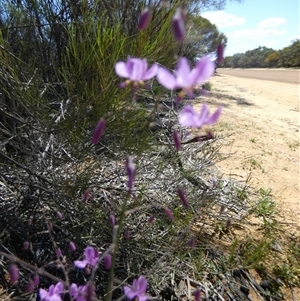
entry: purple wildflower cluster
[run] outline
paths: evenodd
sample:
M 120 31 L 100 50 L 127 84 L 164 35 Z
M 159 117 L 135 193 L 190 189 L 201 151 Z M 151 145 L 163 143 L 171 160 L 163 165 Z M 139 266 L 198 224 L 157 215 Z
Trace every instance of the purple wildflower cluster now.
M 115 71 L 117 75 L 126 80 L 121 83 L 119 87 L 124 88 L 130 84 L 132 84 L 135 90 L 138 86 L 145 86 L 145 82 L 156 77 L 157 81 L 164 87 L 171 90 L 182 89 L 176 101 L 180 100 L 185 96 L 194 98 L 194 88 L 203 83 L 214 74 L 214 64 L 209 57 L 204 57 L 197 62 L 193 68 L 190 67 L 188 60 L 184 57 L 179 58 L 175 71 L 170 71 L 164 67 L 160 66 L 155 62 L 150 68 L 146 59 L 128 57 L 126 62 L 119 61 L 115 65 Z M 42 301 L 61 301 L 63 297 L 64 293 L 68 292 L 74 301 L 82 301 L 93 300 L 96 295 L 94 286 L 91 279 L 88 284 L 79 286 L 75 283 L 68 285 L 64 282 L 59 282 L 50 286 L 47 290 L 39 288 L 39 296 Z M 211 125 L 217 122 L 222 111 L 221 106 L 211 115 L 208 106 L 204 103 L 199 114 L 189 105 L 184 106 L 179 113 L 179 123 L 181 127 L 196 128 L 200 128 L 206 125 Z M 74 267 L 81 269 L 92 270 L 96 270 L 103 259 L 105 269 L 112 269 L 113 256 L 108 251 L 102 255 L 96 249 L 91 246 L 87 246 L 84 251 L 82 259 L 74 261 Z M 150 298 L 146 295 L 147 285 L 147 280 L 143 275 L 134 280 L 132 286 L 123 286 L 124 294 L 129 300 L 145 301 Z M 175 39 L 179 42 L 183 41 L 185 37 L 185 26 L 186 8 L 183 6 L 177 9 L 172 20 L 173 31 Z M 129 196 L 134 196 L 133 187 L 135 172 L 135 167 L 132 157 L 128 156 L 125 166 L 128 178 L 128 190 Z M 94 131 L 92 138 L 92 144 L 98 143 L 104 133 L 106 125 L 105 119 L 101 118 L 98 123 Z M 150 9 L 146 7 L 142 13 L 138 25 L 138 29 L 142 31 L 146 29 L 151 19 L 151 13 Z M 19 269 L 17 265 L 13 263 L 9 268 L 10 279 L 13 284 L 19 280 Z M 179 187 L 177 193 L 182 204 L 185 209 L 189 209 L 189 203 L 183 189 Z M 32 291 L 39 283 L 39 276 L 35 275 L 28 283 L 28 291 Z M 177 131 L 173 132 L 174 143 L 178 152 L 181 148 L 181 142 Z M 219 45 L 217 49 L 217 61 L 221 62 L 223 59 L 224 45 Z M 168 207 L 164 207 L 163 210 L 167 217 L 173 222 L 174 216 L 172 212 Z M 90 188 L 85 191 L 83 198 L 84 204 L 91 198 L 91 190 Z M 110 214 L 109 219 L 110 225 L 115 228 L 117 222 L 114 214 Z M 69 242 L 69 248 L 73 253 L 76 249 L 74 242 Z M 58 260 L 64 256 L 58 247 L 56 250 Z M 194 247 L 196 242 L 195 237 L 189 243 L 190 247 Z M 195 292 L 195 300 L 200 300 L 200 291 Z M 154 215 L 148 219 L 149 224 L 154 222 Z M 28 241 L 24 246 L 24 251 L 30 247 Z M 63 215 L 57 211 L 57 218 L 62 219 Z M 129 237 L 129 233 L 127 230 L 124 237 Z M 51 230 L 50 223 L 47 227 Z

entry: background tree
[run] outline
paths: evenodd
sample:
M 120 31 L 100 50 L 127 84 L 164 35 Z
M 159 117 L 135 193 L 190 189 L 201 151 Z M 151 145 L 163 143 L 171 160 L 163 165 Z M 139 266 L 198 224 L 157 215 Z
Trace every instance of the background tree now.
M 245 53 L 239 53 L 232 56 L 225 57 L 224 62 L 219 67 L 236 68 L 255 68 L 278 67 L 300 67 L 300 39 L 292 41 L 291 46 L 284 47 L 283 49 L 276 51 L 274 49 L 260 46 L 255 49 L 246 51 Z
M 181 46 L 179 54 L 186 57 L 191 61 L 195 61 L 204 55 L 211 54 L 215 52 L 218 45 L 222 42 L 226 48 L 227 41 L 227 37 L 222 33 L 220 33 L 216 26 L 206 19 L 198 15 L 192 15 L 192 14 L 188 17 L 187 24 L 187 28 L 186 37 Z

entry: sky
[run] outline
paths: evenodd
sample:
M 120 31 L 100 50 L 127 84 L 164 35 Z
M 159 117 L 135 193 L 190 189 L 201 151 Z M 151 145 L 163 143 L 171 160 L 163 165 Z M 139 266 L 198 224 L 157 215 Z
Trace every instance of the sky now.
M 224 33 L 228 39 L 227 47 L 225 51 L 225 56 L 230 56 L 236 53 L 242 53 L 256 48 L 260 46 L 264 46 L 278 50 L 290 45 L 292 40 L 296 39 L 300 39 L 300 24 L 299 26 L 300 13 L 299 0 L 245 0 L 240 3 L 233 1 L 227 1 L 226 7 L 222 10 L 216 11 L 207 11 L 200 14 L 218 27 L 219 31 Z

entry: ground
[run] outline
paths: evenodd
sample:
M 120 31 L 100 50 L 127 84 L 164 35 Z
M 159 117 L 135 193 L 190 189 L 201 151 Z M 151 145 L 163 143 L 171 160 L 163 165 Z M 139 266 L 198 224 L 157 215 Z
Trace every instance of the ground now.
M 218 73 L 210 80 L 212 91 L 209 97 L 204 100 L 214 109 L 219 105 L 223 106 L 223 112 L 219 122 L 214 128 L 215 133 L 220 137 L 221 153 L 224 159 L 216 165 L 225 178 L 232 178 L 241 182 L 246 181 L 249 175 L 251 186 L 256 188 L 271 189 L 273 197 L 280 209 L 280 222 L 288 226 L 290 232 L 299 237 L 300 215 L 299 184 L 299 163 L 300 137 L 299 132 L 300 128 L 299 121 L 299 70 L 251 70 L 241 69 L 237 70 L 223 69 L 218 69 Z M 295 288 L 294 297 L 288 289 L 284 291 L 285 300 L 294 300 L 296 294 L 300 298 L 300 290 Z M 260 78 L 259 79 L 249 78 L 247 76 Z
M 258 188 L 271 189 L 275 200 L 282 209 L 286 218 L 286 222 L 300 226 L 299 174 L 300 127 L 299 122 L 299 84 L 294 84 L 240 77 L 247 74 L 248 70 L 239 70 L 236 77 L 225 74 L 231 71 L 227 69 L 219 69 L 217 75 L 212 78 L 212 97 L 207 98 L 207 102 L 216 105 L 221 105 L 225 108 L 216 129 L 226 135 L 222 149 L 223 155 L 227 159 L 217 164 L 223 174 L 239 180 L 245 180 L 251 171 L 252 184 Z M 262 73 L 268 78 L 272 77 L 266 70 Z M 283 81 L 285 72 L 277 77 Z M 287 77 L 288 82 L 291 77 Z M 299 80 L 299 71 L 297 73 Z

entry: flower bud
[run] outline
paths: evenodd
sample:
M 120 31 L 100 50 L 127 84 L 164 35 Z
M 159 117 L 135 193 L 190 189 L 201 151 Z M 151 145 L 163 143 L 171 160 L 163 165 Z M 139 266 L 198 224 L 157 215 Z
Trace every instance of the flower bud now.
M 62 253 L 60 248 L 57 248 L 56 251 L 56 255 L 58 258 L 62 257 Z
M 164 209 L 165 213 L 172 222 L 174 219 L 174 217 L 172 212 L 169 208 L 165 207 Z
M 69 249 L 73 252 L 76 250 L 76 246 L 74 242 L 70 241 L 69 244 Z
M 174 131 L 173 133 L 173 137 L 176 149 L 178 152 L 181 148 L 181 142 L 177 131 Z
M 173 17 L 172 24 L 174 36 L 177 41 L 182 42 L 185 36 L 185 28 L 184 19 L 184 15 L 182 11 L 182 8 L 178 8 L 176 11 L 174 16 Z
M 29 242 L 27 241 L 26 240 L 23 244 L 23 250 L 28 250 L 29 248 Z
M 32 280 L 30 279 L 27 284 L 27 291 L 30 293 L 32 293 L 34 289 L 34 284 Z
M 62 213 L 59 211 L 55 212 L 57 213 L 57 217 L 60 219 L 64 218 L 63 217 Z
M 33 282 L 35 286 L 38 286 L 40 281 L 39 276 L 38 275 L 34 275 L 32 279 Z
M 13 284 L 18 281 L 19 277 L 19 269 L 17 265 L 15 264 L 11 264 L 8 269 L 10 280 L 12 284 Z
M 132 193 L 133 183 L 135 171 L 135 166 L 131 157 L 129 156 L 126 161 L 126 168 L 128 176 L 128 189 L 130 194 Z
M 106 254 L 104 259 L 104 263 L 105 269 L 109 269 L 111 268 L 112 260 L 112 256 L 110 254 Z
M 178 194 L 181 201 L 184 207 L 187 208 L 189 207 L 189 204 L 182 188 L 178 188 Z
M 111 214 L 109 217 L 109 222 L 111 226 L 114 226 L 116 224 L 116 220 L 115 215 Z
M 102 136 L 104 132 L 106 124 L 105 120 L 104 119 L 100 119 L 95 129 L 93 134 L 92 141 L 93 144 L 97 144 Z
M 150 21 L 151 15 L 150 9 L 147 6 L 142 12 L 140 17 L 139 20 L 138 25 L 138 29 L 142 31 L 142 30 L 146 29 L 146 28 L 148 25 Z
M 217 63 L 222 63 L 224 59 L 224 51 L 225 47 L 224 44 L 220 43 L 217 48 L 216 55 L 217 53 Z

